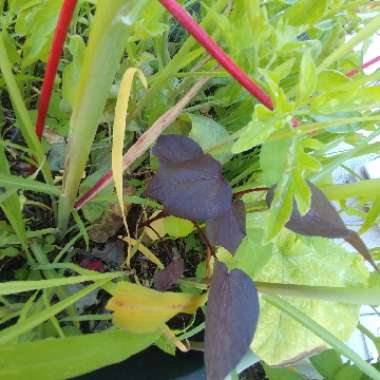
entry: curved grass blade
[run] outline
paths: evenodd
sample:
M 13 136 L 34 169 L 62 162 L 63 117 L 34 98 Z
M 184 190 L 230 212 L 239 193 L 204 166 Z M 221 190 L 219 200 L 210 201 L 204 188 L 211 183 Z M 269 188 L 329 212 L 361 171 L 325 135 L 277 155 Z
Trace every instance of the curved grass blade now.
M 112 153 L 112 170 L 115 186 L 117 196 L 124 224 L 127 231 L 128 229 L 125 213 L 123 190 L 123 153 L 124 141 L 126 126 L 126 119 L 133 82 L 135 75 L 137 75 L 146 90 L 148 87 L 148 83 L 142 71 L 136 68 L 129 68 L 123 76 L 120 86 L 120 91 L 117 100 L 115 111 L 115 118 L 113 128 Z

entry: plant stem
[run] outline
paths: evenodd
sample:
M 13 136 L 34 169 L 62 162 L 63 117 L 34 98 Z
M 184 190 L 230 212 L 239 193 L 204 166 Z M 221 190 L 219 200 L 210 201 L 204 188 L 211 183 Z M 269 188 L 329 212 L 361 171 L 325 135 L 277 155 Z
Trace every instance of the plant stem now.
M 378 56 L 361 65 L 361 69 L 364 69 L 369 67 L 374 64 L 378 62 L 380 62 L 380 56 Z M 361 70 L 357 68 L 356 68 L 346 73 L 346 76 L 351 77 L 359 73 L 360 73 Z
M 78 0 L 64 0 L 63 6 L 62 6 L 54 35 L 52 45 L 49 56 L 41 92 L 37 118 L 35 128 L 36 133 L 39 139 L 42 137 L 44 128 L 45 121 L 56 75 L 60 58 L 63 50 L 64 44 L 69 26 Z
M 317 323 L 306 315 L 290 304 L 277 296 L 266 296 L 265 300 L 285 313 L 311 331 L 343 355 L 354 362 L 358 368 L 359 368 L 373 380 L 380 380 L 380 372 L 378 371 L 372 366 L 361 358 L 357 353 L 352 350 L 340 340 L 322 326 Z
M 376 16 L 363 28 L 352 38 L 348 41 L 342 45 L 331 54 L 327 57 L 325 59 L 318 68 L 318 71 L 321 72 L 329 67 L 348 53 L 356 46 L 360 43 L 372 36 L 380 27 L 380 16 Z
M 271 283 L 257 282 L 256 285 L 259 292 L 263 293 L 290 297 L 301 298 L 318 299 L 327 301 L 338 302 L 361 305 L 376 305 L 380 303 L 380 289 L 374 288 L 351 288 L 339 287 L 317 286 L 309 286 L 289 284 Z
M 246 194 L 254 192 L 263 192 L 268 191 L 271 189 L 267 187 L 258 187 L 260 188 L 255 188 L 242 191 L 238 192 L 233 195 L 236 197 L 241 197 L 245 195 Z

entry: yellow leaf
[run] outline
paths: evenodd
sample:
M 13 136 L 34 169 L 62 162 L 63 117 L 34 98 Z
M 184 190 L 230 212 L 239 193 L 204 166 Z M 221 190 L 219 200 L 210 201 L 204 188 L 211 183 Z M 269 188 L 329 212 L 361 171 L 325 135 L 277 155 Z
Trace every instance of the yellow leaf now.
M 148 87 L 147 81 L 142 71 L 136 68 L 129 68 L 125 73 L 122 79 L 115 109 L 115 113 L 113 129 L 112 156 L 112 169 L 116 192 L 122 215 L 125 227 L 128 231 L 125 214 L 123 196 L 123 153 L 124 141 L 126 126 L 126 119 L 134 76 L 137 74 L 145 89 Z
M 125 282 L 118 282 L 114 295 L 107 304 L 106 308 L 114 312 L 113 319 L 115 325 L 126 330 L 137 333 L 145 333 L 152 332 L 165 327 L 166 322 L 179 313 L 194 314 L 198 308 L 206 303 L 207 295 L 205 294 L 200 296 L 186 293 L 164 292 L 160 292 L 138 285 Z

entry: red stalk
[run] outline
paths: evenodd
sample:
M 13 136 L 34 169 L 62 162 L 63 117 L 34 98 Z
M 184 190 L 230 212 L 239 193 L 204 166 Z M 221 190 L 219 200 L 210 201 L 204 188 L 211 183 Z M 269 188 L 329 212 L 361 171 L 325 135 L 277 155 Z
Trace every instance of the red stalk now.
M 65 40 L 68 30 L 77 2 L 77 0 L 64 0 L 63 6 L 62 6 L 54 35 L 52 45 L 49 56 L 40 97 L 37 120 L 36 122 L 35 129 L 38 138 L 41 139 L 43 133 L 45 121 L 56 75 L 59 62 L 62 53 Z
M 273 104 L 270 98 L 256 83 L 249 78 L 247 74 L 238 67 L 232 60 L 201 27 L 175 0 L 160 0 L 160 2 L 172 15 L 219 63 L 223 67 L 248 91 L 264 105 L 271 110 L 273 109 Z
M 372 65 L 380 61 L 380 56 L 378 56 L 374 58 L 367 62 L 362 65 L 361 64 L 361 69 L 364 69 L 371 66 Z M 361 70 L 357 68 L 354 69 L 346 73 L 346 76 L 351 77 L 359 73 Z

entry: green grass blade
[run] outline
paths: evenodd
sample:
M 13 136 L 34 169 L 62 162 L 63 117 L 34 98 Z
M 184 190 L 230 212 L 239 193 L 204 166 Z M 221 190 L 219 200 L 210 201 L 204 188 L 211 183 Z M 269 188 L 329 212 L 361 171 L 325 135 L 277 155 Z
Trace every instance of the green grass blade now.
M 0 174 L 0 186 L 8 187 L 17 189 L 34 191 L 43 193 L 55 196 L 60 196 L 61 192 L 59 188 L 55 186 L 43 183 L 29 178 L 25 178 L 6 174 Z
M 19 126 L 22 134 L 28 146 L 37 160 L 38 164 L 42 166 L 42 170 L 45 180 L 49 183 L 53 183 L 53 179 L 48 165 L 44 163 L 45 155 L 42 146 L 35 133 L 33 124 L 20 91 L 15 77 L 12 71 L 12 66 L 8 56 L 2 33 L 0 35 L 0 69 L 4 79 L 18 120 L 20 120 Z
M 146 348 L 159 338 L 160 332 L 149 334 L 133 334 L 122 331 L 113 331 L 58 339 L 41 340 L 29 343 L 11 344 L 0 346 L 0 379 L 5 380 L 35 379 L 42 380 L 68 379 L 122 361 Z
M 350 184 L 338 185 L 329 185 L 321 186 L 321 189 L 330 200 L 343 200 L 351 198 L 371 199 L 375 199 L 380 193 L 380 179 L 374 179 L 370 180 L 364 180 Z
M 0 283 L 0 296 L 15 294 L 28 291 L 45 289 L 55 287 L 68 285 L 77 284 L 88 281 L 92 281 L 111 280 L 124 275 L 124 272 L 111 272 L 113 273 L 97 274 L 87 274 L 76 276 L 60 278 L 44 280 L 32 281 L 11 281 Z
M 81 290 L 61 301 L 49 307 L 27 319 L 23 323 L 12 326 L 0 332 L 0 345 L 11 341 L 15 338 L 26 332 L 31 330 L 64 310 L 88 294 L 95 290 L 110 279 L 103 281 L 89 286 Z
M 380 380 L 380 372 L 360 357 L 357 353 L 352 350 L 345 344 L 326 329 L 311 319 L 306 315 L 290 304 L 277 296 L 266 296 L 265 300 L 282 311 L 290 316 L 319 337 L 341 354 L 349 359 L 364 373 L 374 380 Z

